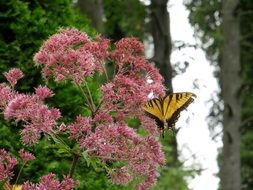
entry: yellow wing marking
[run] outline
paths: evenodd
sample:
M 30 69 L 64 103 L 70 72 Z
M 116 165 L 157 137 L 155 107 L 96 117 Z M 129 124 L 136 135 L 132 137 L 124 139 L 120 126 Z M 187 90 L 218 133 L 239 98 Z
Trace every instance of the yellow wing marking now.
M 185 109 L 189 106 L 189 104 L 193 102 L 194 98 L 192 97 L 196 97 L 196 95 L 190 92 L 182 92 L 178 93 L 173 93 L 168 95 L 163 98 L 155 98 L 151 100 L 146 103 L 143 109 L 150 117 L 155 119 L 159 128 L 164 129 L 165 127 L 169 127 L 173 126 L 179 117 L 181 111 Z
M 171 118 L 172 114 L 173 114 L 177 107 L 175 106 L 177 106 L 176 103 L 176 96 L 173 94 L 172 94 L 165 96 L 165 97 L 163 101 L 163 113 L 164 117 L 166 120 Z
M 196 97 L 196 95 L 190 92 L 183 92 L 179 93 L 173 93 L 168 95 L 163 98 L 156 98 L 151 100 L 146 103 L 143 109 L 148 115 L 156 120 L 158 126 L 163 130 L 165 126 L 169 127 L 173 126 L 179 117 L 181 111 L 185 109 L 189 104 L 193 102 L 194 98 L 192 97 Z
M 148 100 L 148 104 L 147 102 L 144 107 L 144 111 L 145 111 L 152 116 L 159 119 L 159 120 L 164 121 L 163 111 L 161 99 L 156 98 L 154 99 L 153 99 L 149 101 Z
M 196 95 L 192 93 L 188 92 L 183 92 L 181 93 L 175 93 L 168 95 L 164 98 L 163 104 L 164 116 L 166 120 L 169 124 L 171 124 L 175 123 L 175 122 L 179 116 L 180 112 L 185 109 L 189 104 L 193 102 L 193 97 L 196 97 Z
M 3 187 L 4 189 L 2 190 L 22 190 L 22 185 L 11 185 L 7 182 L 8 183 L 5 183 Z

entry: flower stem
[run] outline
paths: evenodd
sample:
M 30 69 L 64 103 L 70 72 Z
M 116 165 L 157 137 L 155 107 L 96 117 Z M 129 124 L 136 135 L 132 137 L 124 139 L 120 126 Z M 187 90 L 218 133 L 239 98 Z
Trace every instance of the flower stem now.
M 74 153 L 73 156 L 72 164 L 69 172 L 69 177 L 72 177 L 74 173 L 74 172 L 78 159 L 79 156 L 78 155 Z
M 109 81 L 109 79 L 105 65 L 106 64 L 103 64 L 103 68 L 107 81 Z
M 17 184 L 20 177 L 22 171 L 26 163 L 27 162 L 24 162 L 20 169 L 15 182 L 15 186 Z
M 92 106 L 93 109 L 92 110 L 93 113 L 96 109 L 92 96 L 88 85 L 86 81 L 84 80 L 85 85 L 87 89 L 88 93 L 89 94 Z
M 89 100 L 89 99 L 86 95 L 82 87 L 77 83 L 75 83 L 77 87 L 78 87 L 82 94 L 85 99 L 86 103 L 87 103 L 89 108 L 90 108 L 93 113 L 94 110 L 92 109 L 94 109 L 92 104 Z

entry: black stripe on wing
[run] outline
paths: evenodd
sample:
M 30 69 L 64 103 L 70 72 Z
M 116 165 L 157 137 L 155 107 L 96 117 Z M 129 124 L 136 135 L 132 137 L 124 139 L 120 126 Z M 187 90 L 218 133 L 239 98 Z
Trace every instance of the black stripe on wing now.
M 159 129 L 164 130 L 164 122 L 159 119 L 159 118 L 152 114 L 150 114 L 150 113 L 145 111 L 146 114 L 151 118 L 155 120 L 157 125 Z

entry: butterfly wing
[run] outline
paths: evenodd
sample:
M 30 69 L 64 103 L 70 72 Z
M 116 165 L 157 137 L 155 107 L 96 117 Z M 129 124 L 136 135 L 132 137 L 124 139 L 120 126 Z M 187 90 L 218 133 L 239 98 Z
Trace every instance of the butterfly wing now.
M 169 127 L 174 125 L 178 119 L 180 115 L 180 112 L 188 107 L 190 103 L 191 103 L 194 101 L 194 97 L 196 97 L 196 95 L 190 92 L 184 92 L 180 93 L 173 93 L 168 95 L 164 97 L 163 102 L 163 110 L 164 118 L 166 119 L 168 126 Z
M 143 109 L 144 109 L 144 110 L 151 118 L 155 119 L 156 122 L 159 128 L 164 129 L 164 121 L 165 121 L 164 119 L 162 103 L 162 99 L 160 98 L 155 98 L 151 100 L 146 103 Z
M 22 190 L 22 185 L 11 185 L 7 182 L 8 183 L 5 183 L 3 187 L 4 189 L 2 190 Z

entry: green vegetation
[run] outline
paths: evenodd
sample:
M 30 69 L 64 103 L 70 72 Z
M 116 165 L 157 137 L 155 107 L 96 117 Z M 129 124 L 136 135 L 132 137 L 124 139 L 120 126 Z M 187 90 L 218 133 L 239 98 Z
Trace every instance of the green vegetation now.
M 0 8 L 1 12 L 0 17 L 0 73 L 3 73 L 14 67 L 20 68 L 24 72 L 25 77 L 19 81 L 17 87 L 19 91 L 33 93 L 34 87 L 44 83 L 41 78 L 40 69 L 34 65 L 33 58 L 34 54 L 38 51 L 44 40 L 57 31 L 61 27 L 75 27 L 87 33 L 93 37 L 96 32 L 92 28 L 88 19 L 80 16 L 73 6 L 71 0 L 29 0 L 0 1 Z M 104 33 L 114 40 L 127 36 L 134 36 L 143 39 L 145 35 L 145 18 L 147 18 L 148 8 L 137 0 L 125 1 L 117 1 L 112 0 L 104 2 L 105 13 L 107 20 L 104 26 Z M 72 161 L 70 157 L 63 157 L 56 146 L 44 137 L 37 146 L 25 148 L 34 153 L 37 159 L 33 161 L 23 170 L 19 183 L 29 180 L 33 182 L 38 182 L 40 176 L 53 172 L 57 174 L 67 174 Z M 49 106 L 60 108 L 63 116 L 63 121 L 67 123 L 73 121 L 74 117 L 79 113 L 88 114 L 88 112 L 80 106 L 83 102 L 78 95 L 78 91 L 72 85 L 67 82 L 56 86 L 53 81 L 48 81 L 48 86 L 55 92 L 56 96 L 47 100 Z M 104 171 L 96 171 L 94 167 L 89 166 L 81 161 L 78 164 L 74 177 L 80 181 L 80 187 L 77 189 L 132 189 L 133 184 L 126 186 L 117 186 L 113 185 L 108 181 L 108 177 Z M 185 171 L 180 163 L 175 166 L 167 166 L 162 170 L 157 185 L 154 189 L 188 190 L 185 178 L 193 176 L 194 172 Z M 19 132 L 21 128 L 20 124 L 6 122 L 1 114 L 0 121 L 0 148 L 5 148 L 13 154 L 17 156 L 17 151 L 22 147 Z M 95 75 L 96 82 L 89 82 L 90 89 L 95 91 L 102 79 Z M 166 137 L 163 143 L 165 147 L 165 151 L 168 162 L 171 160 L 171 150 L 168 146 Z M 95 101 L 101 95 L 97 92 L 95 95 Z M 135 121 L 131 121 L 135 127 L 139 124 Z M 3 75 L 0 75 L 0 82 L 4 81 Z M 16 176 L 20 168 L 16 167 L 15 171 Z M 127 7 L 131 5 L 131 9 Z M 127 12 L 131 10 L 131 13 Z

